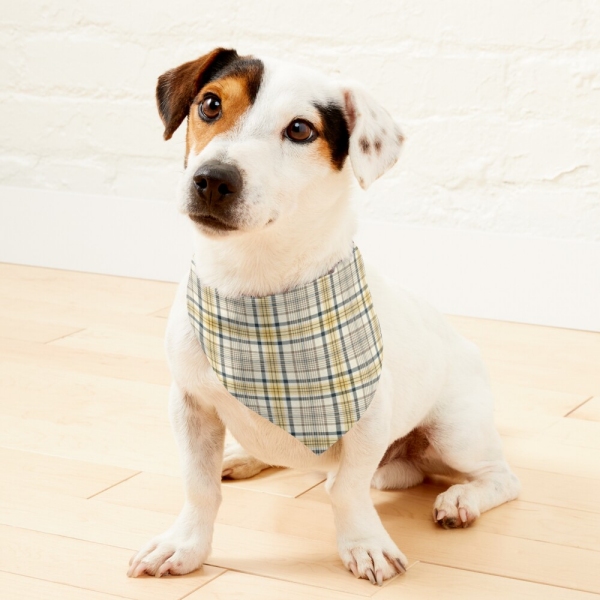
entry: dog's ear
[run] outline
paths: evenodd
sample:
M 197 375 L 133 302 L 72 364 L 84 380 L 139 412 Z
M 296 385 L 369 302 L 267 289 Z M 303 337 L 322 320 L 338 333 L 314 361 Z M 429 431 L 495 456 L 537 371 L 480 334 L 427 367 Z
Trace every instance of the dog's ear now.
M 394 165 L 398 159 L 404 139 L 399 127 L 389 113 L 359 84 L 353 83 L 342 86 L 343 92 L 346 117 L 350 134 L 349 149 L 349 155 L 354 173 L 362 188 L 366 189 L 374 181 Z
M 164 139 L 169 140 L 188 114 L 189 108 L 198 92 L 213 74 L 238 58 L 237 52 L 232 49 L 217 48 L 211 52 L 194 60 L 168 71 L 159 77 L 156 90 L 156 97 L 159 114 L 165 126 Z

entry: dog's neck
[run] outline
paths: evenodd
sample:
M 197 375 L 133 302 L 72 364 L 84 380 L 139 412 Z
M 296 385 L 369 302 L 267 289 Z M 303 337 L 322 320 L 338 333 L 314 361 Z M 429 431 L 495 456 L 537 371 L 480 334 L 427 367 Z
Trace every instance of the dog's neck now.
M 194 239 L 196 272 L 202 284 L 215 288 L 224 296 L 264 296 L 284 292 L 309 282 L 329 272 L 336 264 L 350 256 L 353 245 L 353 238 L 356 228 L 356 218 L 350 206 L 349 193 L 343 192 L 326 215 L 321 215 L 316 219 L 299 211 L 260 231 L 239 233 L 221 237 L 208 237 L 197 232 Z

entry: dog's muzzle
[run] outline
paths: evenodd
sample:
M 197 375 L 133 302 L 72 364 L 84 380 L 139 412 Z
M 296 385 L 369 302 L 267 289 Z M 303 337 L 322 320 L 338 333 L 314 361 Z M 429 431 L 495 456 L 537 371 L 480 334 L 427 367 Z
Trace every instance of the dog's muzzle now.
M 190 209 L 189 216 L 196 222 L 214 229 L 227 230 L 237 229 L 232 223 L 233 219 L 233 209 L 240 196 L 243 185 L 242 176 L 238 168 L 233 165 L 215 161 L 209 161 L 198 168 L 193 177 Z

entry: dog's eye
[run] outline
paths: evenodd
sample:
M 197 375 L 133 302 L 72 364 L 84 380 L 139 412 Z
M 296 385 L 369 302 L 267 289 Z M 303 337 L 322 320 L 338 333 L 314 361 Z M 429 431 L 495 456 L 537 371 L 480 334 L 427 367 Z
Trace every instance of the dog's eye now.
M 315 136 L 315 130 L 310 122 L 300 119 L 294 119 L 287 127 L 284 133 L 287 138 L 295 142 L 307 142 L 312 140 Z
M 222 107 L 220 98 L 213 94 L 208 94 L 202 101 L 199 106 L 199 116 L 206 121 L 216 121 L 221 115 L 222 111 Z

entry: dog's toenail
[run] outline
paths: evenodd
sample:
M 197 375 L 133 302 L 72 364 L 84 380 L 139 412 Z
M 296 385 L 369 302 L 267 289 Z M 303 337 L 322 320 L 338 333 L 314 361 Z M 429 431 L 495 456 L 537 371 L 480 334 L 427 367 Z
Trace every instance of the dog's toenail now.
M 401 559 L 395 559 L 395 561 L 396 567 L 399 573 L 400 574 L 404 574 L 406 571 L 406 569 L 400 560 Z

